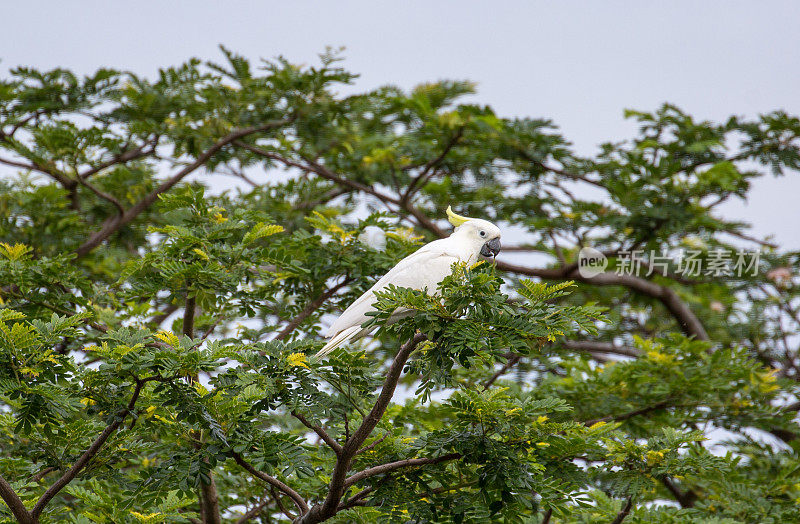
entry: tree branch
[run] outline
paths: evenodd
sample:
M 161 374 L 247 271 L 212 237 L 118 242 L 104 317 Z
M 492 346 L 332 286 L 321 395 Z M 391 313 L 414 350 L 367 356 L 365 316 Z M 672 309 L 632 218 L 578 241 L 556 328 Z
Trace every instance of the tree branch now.
M 0 475 L 0 496 L 9 508 L 16 519 L 22 524 L 32 524 L 36 521 L 27 510 L 18 495 L 7 481 Z
M 607 422 L 611 421 L 618 422 L 624 421 L 634 417 L 669 407 L 670 405 L 669 401 L 665 400 L 650 406 L 648 406 L 625 413 L 617 415 L 607 415 L 603 417 L 588 420 L 583 422 L 584 425 L 590 426 L 599 422 Z
M 274 486 L 270 486 L 270 491 L 272 495 L 275 500 L 277 506 L 284 515 L 286 515 L 289 519 L 293 520 L 297 517 L 289 511 L 289 510 L 285 508 L 280 498 L 280 496 L 277 492 Z
M 125 212 L 125 210 L 120 202 L 117 198 L 112 195 L 97 188 L 79 176 L 78 180 L 80 184 L 87 188 L 99 197 L 109 202 L 117 208 L 119 215 L 123 215 Z
M 426 339 L 425 335 L 417 333 L 414 337 L 403 345 L 398 352 L 388 370 L 380 393 L 371 411 L 363 420 L 361 424 L 347 440 L 343 446 L 342 453 L 337 457 L 337 461 L 331 476 L 328 493 L 323 503 L 314 506 L 297 520 L 298 524 L 311 524 L 321 522 L 331 517 L 338 511 L 338 507 L 346 488 L 347 475 L 353 458 L 380 420 L 391 400 L 401 374 L 406 362 L 419 343 Z
M 605 272 L 592 277 L 582 277 L 576 267 L 570 266 L 564 269 L 558 268 L 533 268 L 497 261 L 497 267 L 502 270 L 529 276 L 533 276 L 549 280 L 558 280 L 565 279 L 574 280 L 593 285 L 606 286 L 622 286 L 660 301 L 678 322 L 684 332 L 688 335 L 704 341 L 710 340 L 705 328 L 697 317 L 672 289 L 642 278 L 631 275 L 618 275 L 614 273 Z
M 312 430 L 332 449 L 337 456 L 342 453 L 342 446 L 334 439 L 320 426 L 314 425 L 301 414 L 292 409 L 291 415 L 298 419 L 303 425 Z
M 301 514 L 307 513 L 309 510 L 308 506 L 302 496 L 290 487 L 276 478 L 271 476 L 256 469 L 250 464 L 238 453 L 232 452 L 231 456 L 233 457 L 235 462 L 252 475 L 262 480 L 268 484 L 276 488 L 291 498 L 297 507 Z
M 191 339 L 194 337 L 194 321 L 196 305 L 196 300 L 194 296 L 190 296 L 188 290 L 185 302 L 182 333 Z
M 437 457 L 405 459 L 372 467 L 361 471 L 345 479 L 344 486 L 346 488 L 360 481 L 373 476 L 382 474 L 408 467 L 413 467 L 440 463 L 461 458 L 461 453 L 451 453 Z
M 248 521 L 258 515 L 267 504 L 269 500 L 268 496 L 265 495 L 256 505 L 241 516 L 240 518 L 236 520 L 236 524 L 242 524 Z M 293 518 L 293 516 L 287 514 L 288 518 Z
M 213 472 L 209 471 L 208 475 L 209 479 L 208 483 L 200 483 L 200 499 L 202 522 L 205 524 L 221 524 L 221 516 L 219 504 L 219 497 Z M 182 333 L 191 339 L 194 338 L 194 328 L 196 309 L 196 298 L 189 294 L 190 282 L 187 282 L 187 287 L 184 311 Z M 199 450 L 202 446 L 202 440 L 200 431 L 194 431 L 195 448 Z M 186 378 L 191 382 L 198 382 L 199 378 L 197 374 Z M 205 458 L 202 460 L 207 463 L 209 461 Z
M 163 182 L 154 190 L 125 212 L 110 218 L 105 221 L 99 230 L 92 234 L 75 252 L 79 258 L 86 255 L 108 238 L 121 227 L 129 223 L 158 199 L 159 195 L 167 191 L 188 175 L 202 166 L 224 147 L 247 135 L 277 128 L 289 123 L 295 119 L 291 118 L 268 122 L 264 125 L 244 128 L 235 131 L 218 141 L 203 153 L 194 161 Z
M 127 415 L 131 413 L 139 397 L 141 390 L 147 381 L 142 379 L 136 379 L 136 384 L 131 398 L 126 408 L 117 414 L 115 418 L 78 459 L 69 470 L 68 470 L 46 491 L 34 506 L 30 513 L 32 519 L 36 521 L 44 508 L 56 494 L 74 479 L 78 474 L 97 454 L 101 449 L 107 440 L 119 427 L 123 422 Z
M 443 161 L 450 151 L 463 136 L 464 128 L 462 125 L 448 142 L 441 153 L 435 158 L 426 163 L 419 175 L 412 180 L 400 200 L 404 202 L 409 201 L 414 192 L 417 187 L 423 187 L 432 174 L 434 173 L 433 168 Z M 406 169 L 411 168 L 408 165 Z
M 30 482 L 37 482 L 41 481 L 44 477 L 58 469 L 53 466 L 44 468 L 40 471 L 33 475 L 27 480 Z
M 348 499 L 348 500 L 339 505 L 336 512 L 356 506 L 361 504 L 361 500 L 370 493 L 375 490 L 375 487 L 369 486 Z
M 632 507 L 633 501 L 632 496 L 629 496 L 626 503 L 622 509 L 611 523 L 612 524 L 621 524 L 628 515 Z
M 607 353 L 621 355 L 635 358 L 641 356 L 641 351 L 634 347 L 617 345 L 611 342 L 607 342 L 583 340 L 579 341 L 575 340 L 563 340 L 558 344 L 567 349 L 592 353 Z
M 142 145 L 132 149 L 129 149 L 110 159 L 97 165 L 78 175 L 79 181 L 84 180 L 105 169 L 114 165 L 123 163 L 150 155 L 155 151 L 155 147 L 160 137 L 156 137 L 143 143 Z M 152 146 L 151 151 L 145 151 L 148 145 Z
M 315 299 L 308 303 L 306 307 L 293 319 L 287 325 L 276 337 L 276 340 L 283 340 L 288 336 L 309 316 L 320 307 L 332 296 L 343 287 L 352 281 L 352 279 L 347 278 L 340 283 L 328 289 L 322 293 Z
M 679 488 L 673 484 L 667 476 L 663 476 L 660 480 L 680 504 L 682 508 L 689 508 L 693 507 L 695 502 L 698 498 L 697 493 L 690 489 L 684 494 Z
M 361 448 L 356 452 L 356 455 L 364 453 L 369 451 L 373 449 L 387 438 L 391 434 L 388 432 L 368 445 Z
M 485 383 L 483 387 L 484 390 L 488 389 L 494 382 L 506 373 L 515 365 L 520 361 L 522 355 L 515 355 L 510 357 L 504 365 L 489 379 Z
M 304 159 L 307 163 L 305 164 L 286 158 L 278 154 L 247 143 L 237 139 L 234 144 L 255 154 L 281 163 L 288 167 L 294 167 L 305 172 L 312 172 L 323 178 L 330 180 L 339 185 L 368 194 L 375 196 L 385 202 L 389 202 L 400 206 L 400 200 L 390 195 L 383 194 L 369 186 L 337 175 L 322 165 L 308 159 Z
M 71 179 L 58 171 L 36 163 L 27 164 L 13 160 L 0 158 L 0 164 L 4 164 L 9 166 L 37 172 L 47 175 L 59 182 L 65 189 L 71 189 L 78 185 L 76 181 Z

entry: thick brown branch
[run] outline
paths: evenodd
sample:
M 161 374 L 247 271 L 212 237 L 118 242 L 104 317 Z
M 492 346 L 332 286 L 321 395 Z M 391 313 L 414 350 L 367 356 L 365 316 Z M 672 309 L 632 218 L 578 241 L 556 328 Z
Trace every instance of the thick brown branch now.
M 75 252 L 78 257 L 84 256 L 90 252 L 113 234 L 121 227 L 129 223 L 156 201 L 160 195 L 170 189 L 188 175 L 201 167 L 224 147 L 245 136 L 255 133 L 274 129 L 289 123 L 294 119 L 289 118 L 270 122 L 260 126 L 249 127 L 237 130 L 222 138 L 200 155 L 191 163 L 163 182 L 154 190 L 130 208 L 126 212 L 106 220 L 99 230 L 92 234 Z
M 221 517 L 218 496 L 215 479 L 213 474 L 209 471 L 209 480 L 208 484 L 201 483 L 201 498 L 203 521 L 204 524 L 221 524 Z
M 459 453 L 452 453 L 436 457 L 422 458 L 406 459 L 376 466 L 363 470 L 347 478 L 344 483 L 346 488 L 360 481 L 373 476 L 388 473 L 402 468 L 436 464 L 460 458 L 462 455 Z
M 36 521 L 27 510 L 18 495 L 7 481 L 0 475 L 0 496 L 9 508 L 16 519 L 22 524 L 32 524 Z
M 185 304 L 183 320 L 183 326 L 182 333 L 190 338 L 194 338 L 194 321 L 196 306 L 196 300 L 194 296 L 187 296 Z
M 529 276 L 533 276 L 550 280 L 561 280 L 565 279 L 574 280 L 594 285 L 606 286 L 608 285 L 625 287 L 644 295 L 657 299 L 662 303 L 678 322 L 685 333 L 699 340 L 708 341 L 709 337 L 704 327 L 698 318 L 680 298 L 676 292 L 670 288 L 633 275 L 619 275 L 607 272 L 591 277 L 582 277 L 576 268 L 569 266 L 565 270 L 560 268 L 533 268 L 497 261 L 498 269 Z
M 635 358 L 641 355 L 641 351 L 634 347 L 617 345 L 610 342 L 592 341 L 585 340 L 581 341 L 571 340 L 564 340 L 558 343 L 563 347 L 572 350 L 594 353 L 605 353 L 621 355 Z
M 327 496 L 322 504 L 317 505 L 297 520 L 301 524 L 310 524 L 324 521 L 334 515 L 338 510 L 339 505 L 346 488 L 347 475 L 353 458 L 374 429 L 382 417 L 392 398 L 404 366 L 411 354 L 426 337 L 418 332 L 414 337 L 403 345 L 399 350 L 388 370 L 380 393 L 373 407 L 353 434 L 346 441 L 334 467 Z
M 621 524 L 631 511 L 633 503 L 633 499 L 632 496 L 629 496 L 626 503 L 622 509 L 611 523 L 612 524 Z
M 672 482 L 666 475 L 660 479 L 664 485 L 673 495 L 680 504 L 682 508 L 690 508 L 694 506 L 694 504 L 698 497 L 696 492 L 690 489 L 685 494 L 676 486 Z

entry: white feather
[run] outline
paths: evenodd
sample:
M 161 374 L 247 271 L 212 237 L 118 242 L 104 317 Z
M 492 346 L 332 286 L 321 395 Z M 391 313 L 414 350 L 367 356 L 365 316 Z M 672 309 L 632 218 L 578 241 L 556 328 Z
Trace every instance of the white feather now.
M 365 335 L 369 330 L 360 326 L 370 318 L 366 313 L 373 311 L 373 306 L 377 299 L 375 293 L 391 285 L 419 290 L 427 289 L 428 293 L 433 294 L 437 289 L 438 284 L 451 272 L 452 264 L 458 262 L 474 263 L 478 260 L 480 249 L 487 237 L 478 237 L 478 229 L 490 229 L 493 238 L 501 236 L 498 228 L 490 223 L 479 220 L 471 220 L 460 227 L 449 237 L 431 242 L 402 260 L 369 289 L 351 304 L 331 326 L 326 334 L 331 340 L 317 353 L 316 358 L 321 358 L 340 346 L 355 338 Z M 391 320 L 402 317 L 406 311 L 396 311 Z

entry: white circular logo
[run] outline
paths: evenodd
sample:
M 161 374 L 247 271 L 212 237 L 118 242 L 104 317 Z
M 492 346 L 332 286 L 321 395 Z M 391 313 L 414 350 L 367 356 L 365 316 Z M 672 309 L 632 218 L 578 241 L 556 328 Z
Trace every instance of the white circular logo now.
M 605 271 L 608 265 L 608 259 L 603 253 L 596 249 L 589 247 L 583 247 L 578 254 L 578 271 L 582 278 L 591 278 Z

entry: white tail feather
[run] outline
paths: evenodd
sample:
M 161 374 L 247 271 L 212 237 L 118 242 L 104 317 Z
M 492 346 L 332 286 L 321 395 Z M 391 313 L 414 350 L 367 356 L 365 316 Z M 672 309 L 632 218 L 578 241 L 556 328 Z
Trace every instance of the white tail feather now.
M 331 339 L 314 357 L 315 361 L 321 359 L 335 349 L 346 343 L 361 331 L 361 326 L 354 326 L 345 329 L 335 335 Z

